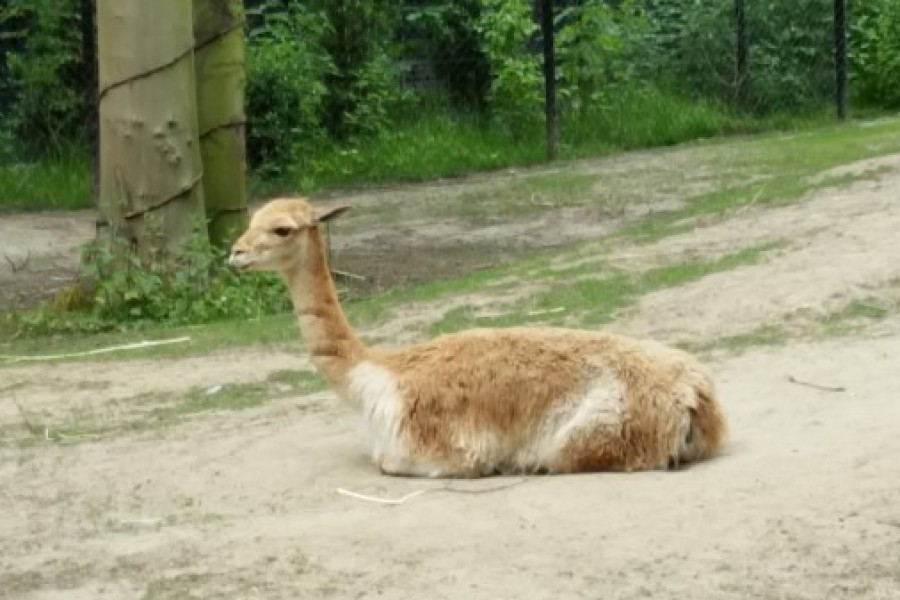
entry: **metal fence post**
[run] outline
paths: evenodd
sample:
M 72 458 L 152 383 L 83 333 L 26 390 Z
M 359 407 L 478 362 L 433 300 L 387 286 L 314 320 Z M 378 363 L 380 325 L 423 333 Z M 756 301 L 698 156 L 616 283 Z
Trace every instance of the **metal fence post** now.
M 95 19 L 95 0 L 80 0 L 80 16 L 81 50 L 86 76 L 84 91 L 84 96 L 87 113 L 87 125 L 88 149 L 90 154 L 91 176 L 91 199 L 96 202 L 99 192 L 99 162 L 97 88 L 98 84 L 97 75 L 97 65 Z
M 834 39 L 835 61 L 835 97 L 838 119 L 845 119 L 848 115 L 848 67 L 846 43 L 846 0 L 834 0 Z
M 553 0 L 542 0 L 541 7 L 541 24 L 543 48 L 545 93 L 545 108 L 547 155 L 549 161 L 555 160 L 558 148 L 558 119 L 556 105 L 556 79 L 553 12 Z
M 746 21 L 745 3 L 744 0 L 734 0 L 734 7 L 735 32 L 736 44 L 736 98 L 738 106 L 746 107 L 748 99 L 749 76 L 748 69 L 749 43 L 747 32 Z

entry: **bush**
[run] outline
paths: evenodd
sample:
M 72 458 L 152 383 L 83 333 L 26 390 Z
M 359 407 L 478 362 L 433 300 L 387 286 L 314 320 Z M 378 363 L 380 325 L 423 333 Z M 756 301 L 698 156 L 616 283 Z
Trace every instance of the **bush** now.
M 855 97 L 865 104 L 893 109 L 900 108 L 900 3 L 893 0 L 871 0 L 862 5 L 851 14 L 850 49 L 852 90 Z
M 356 0 L 337 2 L 333 0 L 307 0 L 306 5 L 322 12 L 327 18 L 328 26 L 322 38 L 323 46 L 330 56 L 334 67 L 326 76 L 327 91 L 323 106 L 323 123 L 332 138 L 341 141 L 357 136 L 377 133 L 387 128 L 389 111 L 402 97 L 390 48 L 399 12 L 395 3 L 372 0 Z
M 578 111 L 601 102 L 611 93 L 613 87 L 634 87 L 638 62 L 637 49 L 645 40 L 647 29 L 646 11 L 634 0 L 624 0 L 615 7 L 602 0 L 588 0 L 582 4 L 562 10 L 557 17 L 557 22 L 562 24 L 555 38 L 559 78 L 559 93 L 568 111 Z
M 247 319 L 287 311 L 290 306 L 290 298 L 278 278 L 268 273 L 238 273 L 226 265 L 226 251 L 213 248 L 203 234 L 193 236 L 178 269 L 173 271 L 165 265 L 144 261 L 134 254 L 115 252 L 108 244 L 93 242 L 83 247 L 79 285 L 37 310 L 17 315 L 17 325 L 23 335 L 38 335 L 52 333 L 88 333 L 132 329 L 153 324 L 174 326 L 232 319 Z
M 750 48 L 749 65 L 749 108 L 757 113 L 767 113 L 800 110 L 826 101 L 833 87 L 831 4 L 828 0 L 797 0 L 793 2 L 747 2 L 747 27 Z M 650 34 L 644 57 L 653 79 L 698 98 L 712 98 L 732 102 L 736 96 L 738 80 L 735 65 L 733 0 L 713 0 L 706 2 L 682 2 L 678 0 L 662 0 L 650 13 Z
M 541 120 L 543 78 L 541 72 L 541 62 L 537 54 L 529 50 L 529 43 L 534 37 L 538 29 L 532 18 L 529 4 L 515 0 L 484 0 L 483 10 L 476 27 L 482 42 L 482 48 L 490 66 L 491 80 L 487 103 L 494 118 L 516 138 L 520 138 Z
M 35 156 L 85 138 L 87 67 L 82 63 L 80 17 L 76 0 L 9 0 L 0 10 L 0 34 L 5 35 L 5 69 L 9 78 L 7 94 L 10 98 L 9 103 L 2 107 L 4 125 L 29 155 Z
M 325 76 L 334 71 L 334 65 L 320 42 L 328 27 L 324 14 L 297 9 L 285 9 L 273 2 L 248 12 L 247 69 L 248 73 L 247 94 L 247 152 L 250 165 L 264 175 L 274 175 L 295 164 L 321 144 L 326 132 L 320 120 L 326 91 Z
M 463 0 L 463 1 L 418 7 L 408 11 L 399 25 L 397 36 L 404 41 L 400 54 L 411 72 L 411 65 L 423 65 L 426 80 L 432 78 L 436 89 L 428 90 L 457 108 L 481 110 L 485 108 L 490 84 L 490 67 L 483 51 L 480 37 L 475 27 L 482 9 L 482 0 Z

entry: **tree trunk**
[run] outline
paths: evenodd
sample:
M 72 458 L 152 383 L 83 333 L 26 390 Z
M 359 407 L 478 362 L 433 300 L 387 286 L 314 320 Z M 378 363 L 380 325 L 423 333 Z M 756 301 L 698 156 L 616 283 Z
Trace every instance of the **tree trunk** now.
M 193 0 L 194 18 L 195 60 L 200 141 L 204 173 L 203 182 L 210 240 L 219 247 L 227 247 L 246 226 L 248 221 L 245 175 L 245 124 L 244 101 L 245 96 L 244 17 L 241 0 Z
M 144 262 L 161 261 L 170 266 L 181 256 L 192 233 L 203 226 L 204 212 L 201 157 L 198 139 L 191 0 L 97 0 L 97 19 L 99 74 L 100 156 L 99 234 L 131 242 Z

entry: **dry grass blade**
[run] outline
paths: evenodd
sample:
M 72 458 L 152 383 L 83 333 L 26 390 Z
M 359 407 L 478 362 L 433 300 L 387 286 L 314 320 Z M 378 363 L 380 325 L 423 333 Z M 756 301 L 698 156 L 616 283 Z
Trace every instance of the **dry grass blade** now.
M 14 395 L 11 399 L 15 405 L 21 417 L 24 424 L 31 434 L 37 439 L 43 439 L 41 433 L 30 420 L 26 412 Z

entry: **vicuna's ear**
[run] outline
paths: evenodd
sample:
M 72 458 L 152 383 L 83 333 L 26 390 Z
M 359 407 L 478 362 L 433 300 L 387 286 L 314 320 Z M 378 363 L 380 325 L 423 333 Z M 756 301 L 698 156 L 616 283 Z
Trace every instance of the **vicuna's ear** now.
M 339 216 L 352 208 L 346 205 L 336 205 L 338 206 L 324 207 L 317 207 L 314 211 L 315 220 L 317 223 L 329 221 Z

